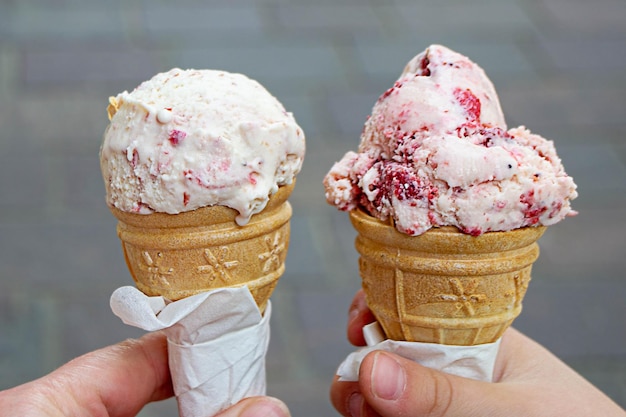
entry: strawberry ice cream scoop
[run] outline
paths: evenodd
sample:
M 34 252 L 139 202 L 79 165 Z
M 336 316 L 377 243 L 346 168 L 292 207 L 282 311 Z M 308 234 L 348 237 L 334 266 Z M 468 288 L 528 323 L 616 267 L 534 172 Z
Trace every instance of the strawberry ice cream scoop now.
M 159 212 L 174 214 L 208 206 L 218 205 L 230 207 L 238 211 L 237 223 L 244 225 L 252 215 L 263 210 L 269 198 L 280 186 L 290 184 L 301 168 L 305 150 L 304 134 L 292 115 L 259 83 L 243 75 L 211 70 L 173 70 L 159 74 L 139 85 L 132 93 L 124 92 L 110 99 L 109 114 L 110 120 L 100 152 L 101 166 L 106 188 L 108 204 L 122 211 L 144 214 Z
M 398 231 L 417 236 L 437 226 L 455 226 L 465 233 L 476 235 L 491 231 L 504 231 L 528 226 L 553 224 L 574 213 L 569 203 L 577 196 L 576 185 L 566 173 L 552 143 L 521 126 L 508 131 L 494 87 L 481 68 L 467 58 L 440 45 L 432 45 L 409 62 L 395 84 L 378 99 L 364 127 L 358 152 L 349 152 L 334 165 L 324 180 L 327 201 L 345 211 L 361 208 L 373 216 L 385 221 L 392 218 Z
M 481 68 L 465 57 L 442 46 L 433 45 L 410 61 L 397 81 L 378 100 L 364 126 L 361 147 L 380 153 L 388 157 L 400 143 L 409 137 L 418 141 L 426 137 L 438 134 L 446 134 L 465 127 L 474 128 L 482 126 L 506 129 L 506 125 L 494 86 Z

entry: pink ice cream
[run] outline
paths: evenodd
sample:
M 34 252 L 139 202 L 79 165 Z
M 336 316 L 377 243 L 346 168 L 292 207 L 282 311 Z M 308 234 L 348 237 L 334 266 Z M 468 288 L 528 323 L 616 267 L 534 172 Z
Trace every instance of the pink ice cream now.
M 108 204 L 122 211 L 143 214 L 159 212 L 174 214 L 208 206 L 218 205 L 230 207 L 238 211 L 237 223 L 246 224 L 252 215 L 264 209 L 270 197 L 280 186 L 290 184 L 301 168 L 305 150 L 304 134 L 292 115 L 259 83 L 243 75 L 211 70 L 188 70 L 172 69 L 143 83 L 130 93 L 124 92 L 110 99 L 109 113 L 110 123 L 105 133 L 100 155 L 102 171 L 106 188 Z
M 535 225 L 551 225 L 574 213 L 569 202 L 577 197 L 576 186 L 571 177 L 566 174 L 552 142 L 532 133 L 522 126 L 508 131 L 494 87 L 481 68 L 467 58 L 440 45 L 432 45 L 409 62 L 395 84 L 378 99 L 364 127 L 358 152 L 349 152 L 334 165 L 324 180 L 327 202 L 345 211 L 361 208 L 373 216 L 385 221 L 392 218 L 398 230 L 409 235 L 419 235 L 433 227 L 454 226 L 464 232 L 475 236 L 492 231 L 503 231 Z

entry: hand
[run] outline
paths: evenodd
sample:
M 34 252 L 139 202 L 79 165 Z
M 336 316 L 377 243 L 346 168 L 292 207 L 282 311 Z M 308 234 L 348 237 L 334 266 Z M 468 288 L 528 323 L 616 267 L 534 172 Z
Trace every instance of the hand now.
M 584 416 L 625 417 L 626 412 L 591 384 L 537 343 L 513 329 L 508 329 L 503 337 L 494 373 L 494 383 L 481 382 L 447 374 L 426 368 L 416 363 L 387 352 L 375 351 L 366 356 L 360 367 L 360 377 L 358 382 L 339 382 L 336 377 L 331 388 L 331 400 L 334 406 L 343 416 L 382 417 L 418 416 L 441 417 L 469 417 Z M 364 325 L 373 321 L 374 317 L 366 305 L 363 292 L 359 290 L 351 306 L 348 328 L 348 339 L 357 346 L 365 345 L 361 330 Z
M 161 333 L 151 333 L 137 340 L 129 340 L 92 352 L 73 360 L 51 373 L 39 379 L 5 391 L 0 392 L 0 416 L 32 416 L 43 417 L 86 416 L 111 417 L 134 416 L 149 402 L 163 400 L 174 395 L 168 365 L 166 336 Z M 278 400 L 268 397 L 253 397 L 241 401 L 237 404 L 221 413 L 219 417 L 288 417 L 289 413 L 285 405 Z

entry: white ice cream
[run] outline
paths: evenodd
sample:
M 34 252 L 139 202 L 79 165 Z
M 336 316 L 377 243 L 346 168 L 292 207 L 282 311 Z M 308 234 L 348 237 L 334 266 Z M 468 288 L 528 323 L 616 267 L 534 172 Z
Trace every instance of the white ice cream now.
M 293 116 L 259 83 L 243 75 L 211 70 L 173 70 L 159 74 L 139 85 L 132 93 L 124 92 L 111 99 L 109 109 L 110 124 L 105 133 L 100 155 L 102 172 L 105 183 L 107 203 L 123 211 L 144 214 L 159 212 L 174 214 L 214 205 L 231 207 L 239 212 L 237 222 L 243 226 L 252 215 L 264 209 L 270 196 L 282 185 L 290 184 L 301 168 L 305 150 L 305 137 Z

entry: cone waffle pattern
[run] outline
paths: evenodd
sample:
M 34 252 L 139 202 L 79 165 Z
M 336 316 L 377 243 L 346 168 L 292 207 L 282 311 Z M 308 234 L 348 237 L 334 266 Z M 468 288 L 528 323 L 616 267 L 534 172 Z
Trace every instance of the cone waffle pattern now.
M 113 208 L 112 212 L 119 220 L 117 229 L 128 267 L 138 289 L 150 296 L 160 295 L 173 301 L 202 292 L 225 287 L 248 286 L 260 309 L 264 311 L 266 303 L 285 268 L 284 264 L 289 243 L 291 208 L 287 198 L 293 189 L 293 185 L 279 189 L 262 212 L 254 215 L 246 226 L 239 226 L 235 223 L 236 211 L 226 207 L 208 207 L 174 215 L 159 213 L 145 215 L 126 213 Z
M 390 339 L 454 345 L 476 345 L 496 341 L 521 312 L 523 299 L 530 281 L 532 265 L 539 255 L 539 248 L 536 242 L 545 231 L 545 227 L 531 227 L 505 232 L 491 232 L 475 237 L 462 233 L 453 227 L 434 228 L 419 236 L 410 236 L 399 232 L 391 225 L 382 222 L 357 209 L 350 213 L 351 220 L 358 233 L 355 245 L 360 255 L 359 268 L 368 305 Z

